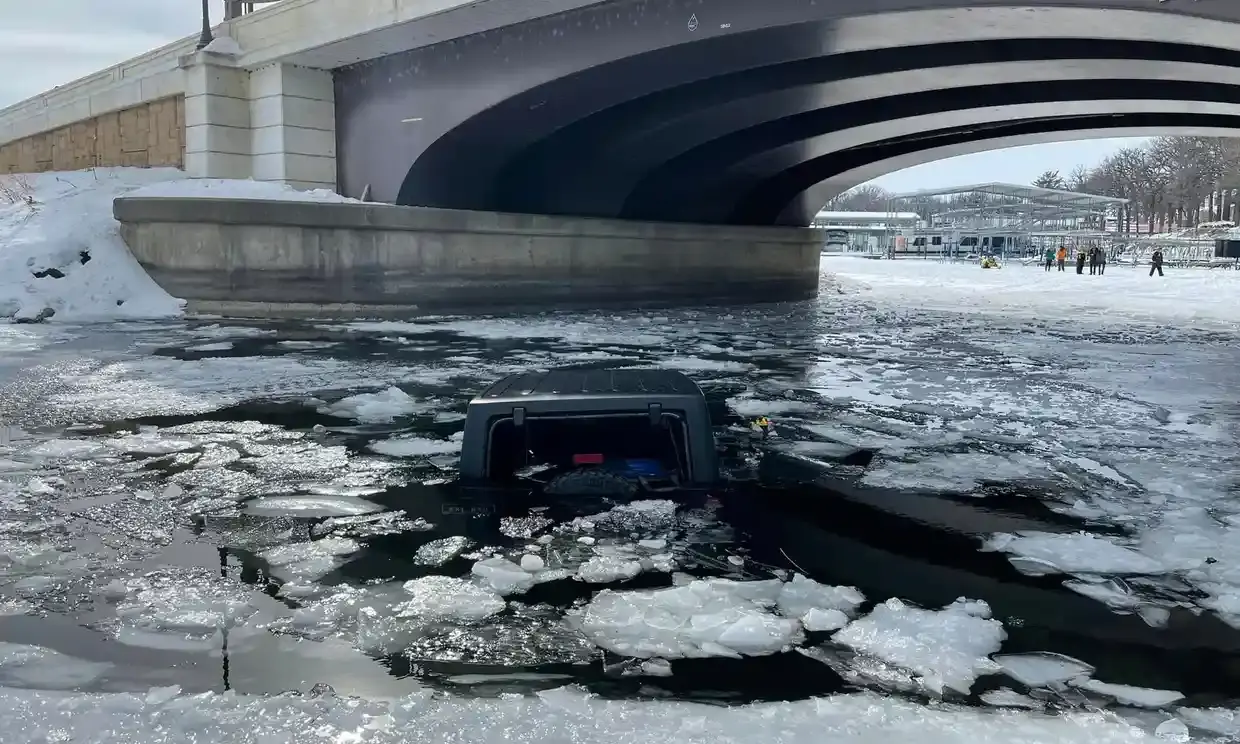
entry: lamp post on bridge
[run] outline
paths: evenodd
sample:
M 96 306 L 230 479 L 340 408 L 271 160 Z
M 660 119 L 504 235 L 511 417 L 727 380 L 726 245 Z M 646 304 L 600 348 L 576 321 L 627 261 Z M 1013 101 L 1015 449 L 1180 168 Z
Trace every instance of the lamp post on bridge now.
M 202 20 L 202 29 L 200 37 L 196 47 L 200 51 L 210 44 L 213 40 L 210 23 L 209 12 L 209 0 L 202 0 L 201 6 Z

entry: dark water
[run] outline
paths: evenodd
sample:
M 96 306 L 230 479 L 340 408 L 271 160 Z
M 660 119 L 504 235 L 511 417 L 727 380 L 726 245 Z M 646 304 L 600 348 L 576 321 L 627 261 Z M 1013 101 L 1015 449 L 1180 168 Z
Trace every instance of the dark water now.
M 70 472 L 69 484 L 32 506 L 30 499 L 3 501 L 4 541 L 49 541 L 87 564 L 57 572 L 12 560 L 0 596 L 25 603 L 25 613 L 0 616 L 0 641 L 46 647 L 81 660 L 112 665 L 79 689 L 134 689 L 176 683 L 186 690 L 274 691 L 326 682 L 341 692 L 380 694 L 406 690 L 411 680 L 485 694 L 579 683 L 601 694 L 719 700 L 796 699 L 855 687 L 830 666 L 796 651 L 746 659 L 676 659 L 671 677 L 637 676 L 623 659 L 598 651 L 562 626 L 562 616 L 600 590 L 671 587 L 672 575 L 653 571 L 610 585 L 557 580 L 508 598 L 510 609 L 487 622 L 432 628 L 397 652 L 355 652 L 350 618 L 308 629 L 287 621 L 290 613 L 321 606 L 281 587 L 302 585 L 360 590 L 435 574 L 467 576 L 474 559 L 460 556 L 434 568 L 413 561 L 417 549 L 436 539 L 462 535 L 490 551 L 515 550 L 573 518 L 606 511 L 608 502 L 462 493 L 455 487 L 451 455 L 381 458 L 369 446 L 401 434 L 444 440 L 458 431 L 468 399 L 505 371 L 564 363 L 599 367 L 674 361 L 702 382 L 721 433 L 746 420 L 728 400 L 771 411 L 780 432 L 776 443 L 735 446 L 729 455 L 738 471 L 755 466 L 766 449 L 763 485 L 748 480 L 680 505 L 678 521 L 649 534 L 676 545 L 681 573 L 761 580 L 801 570 L 822 583 L 856 586 L 867 596 L 861 613 L 893 596 L 934 609 L 962 596 L 987 601 L 1007 632 L 1002 653 L 1057 652 L 1091 663 L 1106 682 L 1181 691 L 1196 706 L 1224 702 L 1240 688 L 1240 632 L 1212 613 L 1197 578 L 1172 571 L 1116 579 L 1126 593 L 1167 613 L 1163 627 L 1065 588 L 1063 574 L 1024 575 L 1001 553 L 978 550 L 993 532 L 1089 532 L 1123 540 L 1145 534 L 1170 507 L 1165 480 L 1179 479 L 1184 505 L 1233 513 L 1215 499 L 1232 488 L 1235 403 L 1227 398 L 1235 355 L 1228 338 L 1214 334 L 1101 327 L 1066 333 L 1061 327 L 850 309 L 790 306 L 667 315 L 539 318 L 508 338 L 499 322 L 482 334 L 474 326 L 344 328 L 291 323 L 218 329 L 201 322 L 66 329 L 15 348 L 0 368 L 0 412 L 37 438 L 100 442 L 157 428 L 157 436 L 193 442 L 169 452 L 119 451 L 102 458 L 46 457 L 4 479 L 18 488 L 31 477 Z M 247 622 L 195 644 L 118 642 L 117 602 L 99 594 L 115 578 L 176 569 L 173 584 L 216 576 L 260 594 L 262 622 Z M 391 384 L 430 407 L 382 423 L 361 423 L 322 413 L 320 404 Z M 349 538 L 360 544 L 311 580 L 263 557 L 274 547 Z M 252 507 L 273 497 L 338 496 L 351 488 L 374 508 L 352 519 Z M 982 456 L 1055 463 L 1054 475 L 979 471 L 956 484 L 940 463 Z M 883 450 L 868 470 L 839 464 L 834 458 L 854 444 Z M 1130 481 L 1120 486 L 1068 461 L 1107 463 Z M 996 673 L 978 678 L 968 699 L 1017 682 Z M 281 376 L 278 360 L 347 364 Z M 155 493 L 155 499 L 117 498 L 118 484 Z M 1150 393 L 1151 369 L 1180 381 Z M 533 516 L 542 526 L 522 536 L 512 526 Z M 230 388 L 228 377 L 247 371 L 252 379 Z M 222 462 L 201 479 L 203 457 Z M 831 643 L 824 633 L 811 635 L 805 646 Z M 1079 507 L 1082 500 L 1108 507 L 1109 514 Z M 334 446 L 349 457 L 321 457 Z

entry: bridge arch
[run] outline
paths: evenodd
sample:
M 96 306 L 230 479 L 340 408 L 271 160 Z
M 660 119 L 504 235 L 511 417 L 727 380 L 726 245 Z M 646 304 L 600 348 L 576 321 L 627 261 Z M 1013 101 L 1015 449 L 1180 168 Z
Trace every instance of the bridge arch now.
M 350 192 L 373 182 L 376 197 L 401 203 L 454 208 L 732 224 L 804 224 L 830 192 L 878 163 L 905 162 L 920 150 L 941 152 L 976 140 L 982 148 L 1036 142 L 1045 126 L 1057 140 L 1098 129 L 1237 131 L 1240 113 L 1240 8 L 1202 0 L 1180 11 L 1138 0 L 1053 0 L 1036 7 L 954 0 L 952 8 L 934 8 L 935 0 L 868 0 L 869 15 L 847 17 L 851 2 L 712 0 L 647 0 L 609 3 L 508 29 L 504 38 L 468 39 L 379 60 L 362 72 L 345 70 L 337 77 L 342 185 Z M 698 18 L 700 34 L 679 26 L 681 16 Z M 462 63 L 455 74 L 445 65 L 453 55 Z M 468 90 L 452 98 L 451 79 Z M 509 65 L 493 66 L 502 51 Z

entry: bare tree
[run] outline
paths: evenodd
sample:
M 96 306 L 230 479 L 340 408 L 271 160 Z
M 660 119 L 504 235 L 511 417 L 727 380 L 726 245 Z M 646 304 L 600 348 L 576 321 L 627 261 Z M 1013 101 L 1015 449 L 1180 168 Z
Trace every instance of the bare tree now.
M 887 210 L 890 199 L 889 193 L 880 187 L 874 185 L 866 184 L 854 188 L 828 201 L 824 209 L 830 211 L 879 212 Z
M 1090 181 L 1090 169 L 1083 165 L 1076 165 L 1070 173 L 1067 180 L 1067 188 L 1072 191 L 1079 192 L 1084 192 L 1088 189 Z
M 1203 221 L 1233 218 L 1240 200 L 1240 140 L 1232 139 L 1192 137 L 1159 137 L 1141 146 L 1118 151 L 1090 170 L 1078 188 L 1078 169 L 1074 169 L 1071 181 L 1075 190 L 1130 199 L 1130 203 L 1120 210 L 1120 229 L 1126 231 L 1193 227 Z

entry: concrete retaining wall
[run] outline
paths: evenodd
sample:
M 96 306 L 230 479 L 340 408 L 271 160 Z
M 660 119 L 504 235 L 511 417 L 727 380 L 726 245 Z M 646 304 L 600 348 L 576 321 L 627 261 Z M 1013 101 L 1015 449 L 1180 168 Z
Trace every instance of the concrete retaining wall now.
M 300 314 L 350 311 L 365 315 L 399 314 L 411 311 L 486 310 L 554 306 L 657 305 L 804 299 L 817 293 L 821 241 L 816 231 L 785 228 L 744 228 L 631 222 L 445 210 L 356 203 L 318 203 L 219 199 L 119 198 L 113 207 L 127 245 L 155 281 L 175 296 L 189 300 L 191 309 L 240 315 Z

